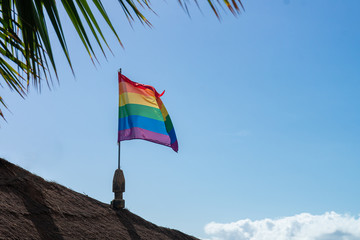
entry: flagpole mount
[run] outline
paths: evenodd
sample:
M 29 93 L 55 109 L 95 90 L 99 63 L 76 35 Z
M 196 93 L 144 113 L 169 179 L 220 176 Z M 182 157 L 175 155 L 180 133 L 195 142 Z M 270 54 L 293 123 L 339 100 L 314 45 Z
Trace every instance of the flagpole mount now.
M 111 207 L 114 209 L 123 209 L 125 206 L 125 201 L 123 198 L 123 192 L 125 192 L 125 180 L 124 175 L 122 170 L 118 168 L 118 169 L 115 170 L 113 181 L 113 191 L 115 196 L 113 201 L 111 203 Z

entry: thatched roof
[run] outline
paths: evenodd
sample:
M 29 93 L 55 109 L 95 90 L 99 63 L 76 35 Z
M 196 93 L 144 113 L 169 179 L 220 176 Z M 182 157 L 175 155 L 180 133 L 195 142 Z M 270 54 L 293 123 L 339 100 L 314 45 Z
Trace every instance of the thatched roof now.
M 87 196 L 76 192 L 53 182 L 49 182 L 23 169 L 0 158 L 0 239 L 49 239 L 53 240 L 60 239 L 128 239 L 133 240 L 137 239 L 156 240 L 168 239 L 191 240 L 197 239 L 196 238 L 168 228 L 159 227 L 147 221 L 125 209 L 116 211 L 112 209 L 109 205 L 98 201 Z

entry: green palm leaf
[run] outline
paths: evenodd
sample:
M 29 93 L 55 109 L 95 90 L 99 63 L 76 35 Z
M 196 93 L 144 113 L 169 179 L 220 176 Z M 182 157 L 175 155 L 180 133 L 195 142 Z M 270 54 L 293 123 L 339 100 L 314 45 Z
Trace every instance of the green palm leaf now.
M 48 85 L 51 78 L 49 63 L 57 78 L 57 71 L 49 35 L 47 23 L 51 26 L 55 32 L 61 47 L 66 57 L 70 67 L 73 70 L 67 46 L 55 0 L 0 0 L 0 74 L 3 80 L 10 89 L 15 91 L 23 97 L 25 96 L 30 83 L 32 83 L 37 89 L 41 89 L 41 82 L 45 80 Z M 63 6 L 87 52 L 92 60 L 96 57 L 89 34 L 93 36 L 97 45 L 104 55 L 103 43 L 111 51 L 103 34 L 97 20 L 94 15 L 94 11 L 89 5 L 87 0 L 62 0 L 56 2 Z M 152 11 L 149 0 L 119 0 L 119 3 L 125 15 L 130 22 L 134 21 L 134 16 L 142 23 L 151 26 L 151 25 L 138 6 Z M 221 1 L 207 0 L 210 7 L 218 18 L 220 15 L 216 5 L 224 5 L 234 14 L 238 14 L 243 6 L 240 0 L 225 0 Z M 119 42 L 120 46 L 123 46 L 102 4 L 101 0 L 92 0 L 94 8 L 98 12 Z M 178 0 L 181 6 L 187 11 L 190 0 Z M 3 99 L 0 95 L 0 106 L 6 107 Z M 45 15 L 47 15 L 50 21 L 45 22 Z M 85 30 L 86 25 L 90 30 L 90 34 Z M 0 107 L 0 116 L 4 116 Z M 198 6 L 197 0 L 193 0 L 196 4 Z M 3 86 L 1 79 L 0 86 Z

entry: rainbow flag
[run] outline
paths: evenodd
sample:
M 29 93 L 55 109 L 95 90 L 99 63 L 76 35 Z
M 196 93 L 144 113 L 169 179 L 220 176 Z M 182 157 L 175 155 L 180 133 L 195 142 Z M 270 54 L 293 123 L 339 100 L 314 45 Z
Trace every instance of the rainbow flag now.
M 138 139 L 142 139 L 167 146 L 171 147 L 176 152 L 178 152 L 178 144 L 174 128 L 169 115 L 163 103 L 160 98 L 164 93 L 160 94 L 156 91 L 154 87 L 134 82 L 119 72 L 119 117 L 118 142 L 125 140 Z

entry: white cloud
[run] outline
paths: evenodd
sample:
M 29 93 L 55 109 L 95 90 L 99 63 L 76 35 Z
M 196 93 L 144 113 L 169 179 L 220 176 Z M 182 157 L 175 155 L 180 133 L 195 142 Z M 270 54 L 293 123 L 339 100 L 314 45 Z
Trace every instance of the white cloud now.
M 205 233 L 209 235 L 208 240 L 360 240 L 360 219 L 347 215 L 338 214 L 334 212 L 328 212 L 322 215 L 312 215 L 308 213 L 303 213 L 293 216 L 276 219 L 265 219 L 253 221 L 249 219 L 240 220 L 235 222 L 224 224 L 212 222 L 205 226 Z

